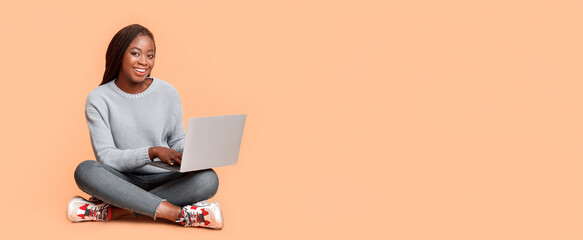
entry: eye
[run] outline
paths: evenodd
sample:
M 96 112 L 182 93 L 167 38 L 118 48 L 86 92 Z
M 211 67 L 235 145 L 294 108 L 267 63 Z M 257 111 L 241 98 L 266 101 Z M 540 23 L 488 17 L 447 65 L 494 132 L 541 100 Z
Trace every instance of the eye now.
M 152 54 L 150 54 L 146 56 L 150 59 L 153 59 L 155 56 Z
M 139 56 L 139 53 L 137 52 L 131 52 L 130 54 L 133 56 Z

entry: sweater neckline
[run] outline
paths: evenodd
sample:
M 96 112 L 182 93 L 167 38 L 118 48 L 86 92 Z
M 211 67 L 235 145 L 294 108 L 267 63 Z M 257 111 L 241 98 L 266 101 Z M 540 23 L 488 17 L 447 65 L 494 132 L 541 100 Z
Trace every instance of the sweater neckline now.
M 136 98 L 140 98 L 145 96 L 152 92 L 158 84 L 158 79 L 149 77 L 152 79 L 152 83 L 150 85 L 147 89 L 139 93 L 135 94 L 128 93 L 119 88 L 115 83 L 115 82 L 118 79 L 115 79 L 109 83 L 115 91 L 119 94 L 127 98 L 135 99 Z

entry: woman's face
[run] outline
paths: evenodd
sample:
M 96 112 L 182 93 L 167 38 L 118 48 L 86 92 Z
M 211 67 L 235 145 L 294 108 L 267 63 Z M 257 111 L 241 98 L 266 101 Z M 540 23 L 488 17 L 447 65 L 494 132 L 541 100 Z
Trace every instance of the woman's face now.
M 124 54 L 118 76 L 118 80 L 124 81 L 128 81 L 132 83 L 140 83 L 144 81 L 146 77 L 150 74 L 154 66 L 155 58 L 155 48 L 153 40 L 146 35 L 138 35 L 131 43 Z

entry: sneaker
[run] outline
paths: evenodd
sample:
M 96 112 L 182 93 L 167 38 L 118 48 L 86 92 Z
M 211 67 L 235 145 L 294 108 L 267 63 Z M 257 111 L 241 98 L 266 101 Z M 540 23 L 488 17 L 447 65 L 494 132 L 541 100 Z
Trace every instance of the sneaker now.
M 69 220 L 73 222 L 92 221 L 107 221 L 111 219 L 111 206 L 99 200 L 96 200 L 93 198 L 89 200 L 85 200 L 84 198 L 77 196 L 71 199 L 68 204 L 67 216 Z
M 224 223 L 223 221 L 222 214 L 219 203 L 218 202 L 214 202 L 210 204 L 206 201 L 202 201 L 194 204 L 183 207 L 181 213 L 180 218 L 175 222 L 179 222 L 182 225 L 186 227 L 205 227 L 209 228 L 218 229 L 222 228 Z

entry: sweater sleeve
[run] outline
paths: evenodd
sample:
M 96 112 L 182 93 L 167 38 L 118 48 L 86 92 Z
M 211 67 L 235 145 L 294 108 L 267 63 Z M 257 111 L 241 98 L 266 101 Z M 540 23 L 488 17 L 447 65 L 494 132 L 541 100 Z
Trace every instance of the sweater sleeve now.
M 169 137 L 167 142 L 171 149 L 175 150 L 181 153 L 183 153 L 184 145 L 186 136 L 183 121 L 183 113 L 182 106 L 180 100 L 178 100 L 179 109 L 176 120 L 175 119 L 174 127 L 170 136 Z
M 86 117 L 90 133 L 93 149 L 97 160 L 121 172 L 128 171 L 144 166 L 150 161 L 148 153 L 148 147 L 133 149 L 118 149 L 116 146 L 110 129 L 106 123 L 103 116 L 94 106 L 88 103 L 86 106 Z

